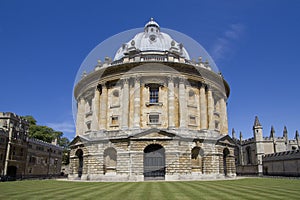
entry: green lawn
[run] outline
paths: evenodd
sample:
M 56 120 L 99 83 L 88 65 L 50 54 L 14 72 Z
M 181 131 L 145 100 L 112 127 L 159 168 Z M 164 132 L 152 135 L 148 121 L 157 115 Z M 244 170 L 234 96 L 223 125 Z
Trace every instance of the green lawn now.
M 147 199 L 161 200 L 166 199 L 177 200 L 196 199 L 282 199 L 300 199 L 300 180 L 292 179 L 251 178 L 244 179 L 220 181 L 200 181 L 178 182 L 144 182 L 126 183 L 96 182 L 72 182 L 66 181 L 44 180 L 25 181 L 5 182 L 0 182 L 0 199 L 65 199 L 118 199 L 122 200 Z

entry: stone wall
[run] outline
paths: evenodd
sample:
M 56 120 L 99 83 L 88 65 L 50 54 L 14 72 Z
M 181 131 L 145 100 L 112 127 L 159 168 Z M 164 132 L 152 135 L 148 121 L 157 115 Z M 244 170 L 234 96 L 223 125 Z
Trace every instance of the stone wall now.
M 263 157 L 263 169 L 264 175 L 283 176 L 300 176 L 300 150 L 295 150 L 297 151 L 288 151 L 277 153 L 272 154 L 268 154 Z
M 140 181 L 144 180 L 144 151 L 148 145 L 157 144 L 164 148 L 165 155 L 165 180 L 184 180 L 193 179 L 195 180 L 204 178 L 208 176 L 216 178 L 218 176 L 224 176 L 224 163 L 226 163 L 226 175 L 231 176 L 235 176 L 235 168 L 234 149 L 231 147 L 226 147 L 230 153 L 224 158 L 223 152 L 225 148 L 224 146 L 216 145 L 215 142 L 208 142 L 202 143 L 177 139 L 150 139 L 149 136 L 142 136 L 141 138 L 121 140 L 105 140 L 94 142 L 85 143 L 84 146 L 80 146 L 71 150 L 70 172 L 69 177 L 71 179 L 78 179 L 79 160 L 75 153 L 80 149 L 83 151 L 83 161 L 82 180 L 127 181 Z M 116 167 L 109 171 L 105 171 L 104 151 L 109 148 L 112 148 L 116 150 L 117 154 L 116 163 Z M 201 160 L 198 171 L 193 171 L 192 166 L 192 148 L 197 147 L 201 150 L 198 155 Z M 151 137 L 159 138 L 160 134 L 152 132 Z

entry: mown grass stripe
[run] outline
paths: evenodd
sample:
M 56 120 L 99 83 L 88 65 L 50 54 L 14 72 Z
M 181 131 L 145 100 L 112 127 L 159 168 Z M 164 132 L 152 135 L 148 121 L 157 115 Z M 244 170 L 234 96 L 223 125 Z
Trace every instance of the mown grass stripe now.
M 200 191 L 210 191 L 208 192 L 214 195 L 218 195 L 222 197 L 222 199 L 247 199 L 248 197 L 248 195 L 244 193 L 246 191 L 241 192 L 237 197 L 236 193 L 235 188 L 231 187 L 226 187 L 222 185 L 218 185 L 214 182 L 210 181 L 211 182 L 206 182 L 206 184 L 196 184 L 199 182 L 186 182 L 186 186 L 187 185 L 194 188 L 199 190 Z
M 127 198 L 132 190 L 135 186 L 135 184 L 133 183 L 129 184 L 123 183 L 121 184 L 119 184 L 118 189 L 110 193 L 106 193 L 105 195 L 101 195 L 101 199 L 109 200 L 110 199 L 119 199 L 117 198 L 122 197 L 122 199 L 129 199 Z
M 47 183 L 45 181 L 43 185 L 42 183 L 42 188 L 40 185 L 40 188 L 33 188 L 33 190 L 31 191 L 25 192 L 31 194 L 29 199 L 41 199 L 45 198 L 47 199 L 54 196 L 58 198 L 59 197 L 54 195 L 58 190 L 63 191 L 67 188 L 62 186 L 67 186 L 65 185 L 57 184 L 57 182 L 53 182 Z M 20 193 L 22 194 L 16 195 L 12 195 L 10 196 L 16 199 L 22 199 L 24 194 Z M 80 186 L 80 189 L 83 190 L 86 188 L 90 188 L 90 185 L 83 185 L 85 186 Z M 79 193 L 78 189 L 74 191 L 72 191 L 71 194 Z
M 268 184 L 268 181 L 263 184 L 261 183 L 264 182 L 264 181 L 262 178 L 261 182 L 260 181 L 258 185 L 256 181 L 255 184 L 251 182 L 246 185 L 239 185 L 237 189 L 244 189 L 247 191 L 250 189 L 255 191 L 256 192 L 263 192 L 261 193 L 271 192 L 270 195 L 270 196 L 274 196 L 274 198 L 278 198 L 276 197 L 280 196 L 284 197 L 284 194 L 286 194 L 287 189 L 290 189 L 290 187 L 288 188 L 281 189 L 280 187 L 278 192 L 272 185 Z M 298 196 L 299 192 L 300 191 L 297 191 L 291 190 L 291 196 Z M 224 184 L 224 187 L 230 186 L 235 184 Z M 218 184 L 217 182 L 216 184 Z
M 239 194 L 244 193 L 248 193 L 250 197 L 250 194 L 254 196 L 255 198 L 253 199 L 262 198 L 262 199 L 269 198 L 283 198 L 287 197 L 285 191 L 283 192 L 277 192 L 273 190 L 272 189 L 272 188 L 267 185 L 269 184 L 262 185 L 258 185 L 258 186 L 252 183 L 247 186 L 242 185 L 235 188 L 232 187 L 232 184 L 226 184 L 226 182 L 223 183 L 225 184 L 220 184 L 219 182 L 215 184 L 218 185 L 218 188 L 222 187 L 224 188 L 228 188 L 229 191 L 234 191 L 234 190 L 239 192 Z M 293 195 L 288 195 L 291 196 L 295 196 Z M 299 195 L 299 192 L 298 193 Z
M 102 192 L 100 193 L 98 193 L 97 199 L 104 199 L 102 198 L 103 194 L 108 193 L 108 194 L 111 193 L 118 191 L 122 186 L 120 186 L 127 183 L 113 183 L 115 184 L 111 184 L 103 189 L 102 190 L 99 186 L 98 190 Z M 80 189 L 81 191 L 78 192 L 68 196 L 70 198 L 72 198 L 79 197 L 77 196 L 81 193 L 80 197 L 84 194 L 88 193 L 87 192 Z M 96 190 L 92 190 L 93 194 L 95 191 Z
M 75 192 L 75 196 L 76 194 L 80 194 L 81 197 L 84 197 L 85 194 L 92 194 L 94 191 L 99 190 L 100 187 L 102 191 L 103 190 L 104 190 L 111 185 L 115 184 L 113 183 L 107 183 L 103 184 L 97 184 L 89 185 L 86 187 L 80 187 L 79 191 L 77 192 Z M 73 196 L 74 192 L 74 187 L 70 188 L 67 188 L 69 189 L 64 188 L 61 190 L 59 190 L 50 194 L 45 195 L 41 196 L 46 199 L 48 199 L 52 196 L 55 196 L 56 199 L 61 199 L 65 198 L 66 193 L 67 194 L 72 194 Z M 71 195 L 70 197 L 72 197 Z
M 231 180 L 219 181 L 199 181 L 177 182 L 147 182 L 125 183 L 99 182 L 79 182 L 61 181 L 47 180 L 25 181 L 21 181 L 0 183 L 0 199 L 83 199 L 113 199 L 130 200 L 141 199 L 145 200 L 150 199 L 158 199 L 162 200 L 167 199 L 173 200 L 208 199 L 291 199 L 298 199 L 300 195 L 299 185 L 300 180 L 276 179 L 251 178 L 249 179 Z
M 180 192 L 183 197 L 183 199 L 195 199 L 197 197 L 201 197 L 202 199 L 210 193 L 210 191 L 201 191 L 197 188 L 191 187 L 186 184 L 186 182 L 174 182 L 174 186 L 178 188 L 177 190 Z M 207 193 L 207 195 L 204 194 Z M 218 198 L 218 195 L 217 196 Z

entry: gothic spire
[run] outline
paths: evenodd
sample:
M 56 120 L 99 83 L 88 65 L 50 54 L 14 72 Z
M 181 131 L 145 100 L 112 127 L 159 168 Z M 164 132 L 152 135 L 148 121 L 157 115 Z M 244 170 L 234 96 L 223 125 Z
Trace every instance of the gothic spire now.
M 241 130 L 240 133 L 240 141 L 242 141 L 243 136 Z
M 275 138 L 275 130 L 273 126 L 271 126 L 270 137 L 271 138 Z
M 257 116 L 255 116 L 255 119 L 253 127 L 261 127 L 261 125 Z
M 288 132 L 286 126 L 284 126 L 283 135 L 284 138 L 288 138 Z
M 297 140 L 299 139 L 299 135 L 298 130 L 296 130 L 295 137 L 296 141 Z
M 232 138 L 235 139 L 236 139 L 236 134 L 234 128 L 232 128 Z

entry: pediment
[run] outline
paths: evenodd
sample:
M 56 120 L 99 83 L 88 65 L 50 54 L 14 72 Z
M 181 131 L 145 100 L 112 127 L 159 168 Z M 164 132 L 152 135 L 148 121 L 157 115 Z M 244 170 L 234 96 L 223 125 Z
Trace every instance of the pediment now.
M 228 135 L 227 135 L 225 136 L 224 136 L 219 139 L 218 138 L 217 144 L 219 144 L 229 146 L 235 146 L 235 143 L 233 139 Z
M 69 144 L 70 147 L 75 146 L 76 146 L 82 145 L 87 142 L 87 139 L 83 138 L 85 137 L 80 136 L 76 136 Z
M 146 131 L 141 132 L 131 136 L 130 138 L 137 139 L 174 139 L 177 135 L 173 133 L 168 132 L 154 128 L 155 129 L 150 129 Z

